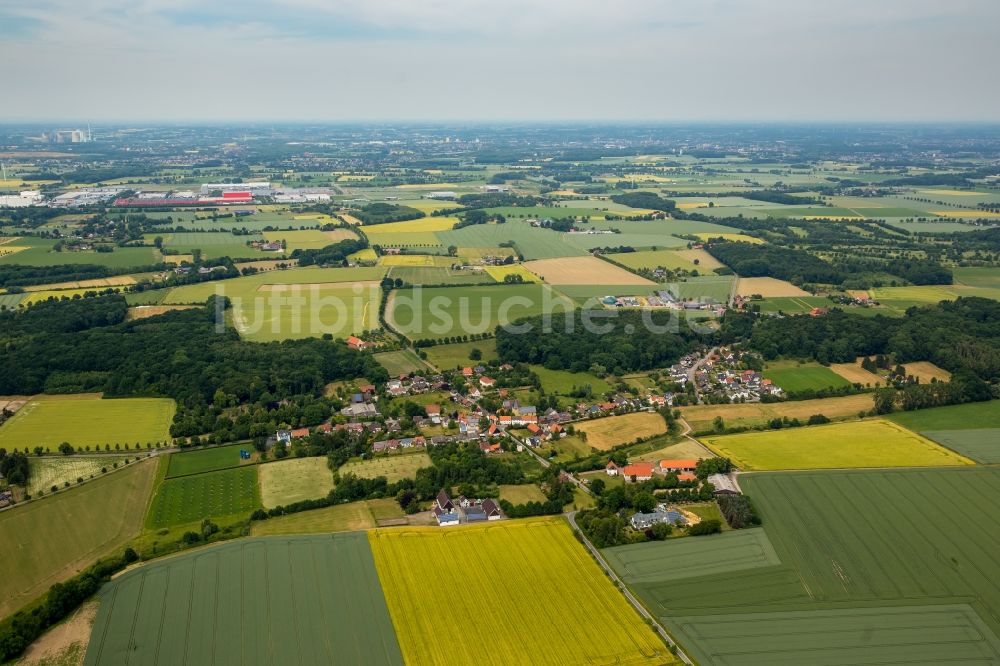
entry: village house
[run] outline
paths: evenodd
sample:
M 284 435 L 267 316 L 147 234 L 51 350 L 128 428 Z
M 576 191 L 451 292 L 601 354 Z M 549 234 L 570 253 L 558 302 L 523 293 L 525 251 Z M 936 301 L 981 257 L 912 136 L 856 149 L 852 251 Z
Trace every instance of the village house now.
M 618 476 L 620 472 L 620 468 L 613 460 L 609 460 L 606 466 L 605 471 L 608 476 Z
M 625 466 L 620 472 L 627 482 L 637 482 L 646 481 L 652 479 L 654 468 L 653 462 L 637 462 Z

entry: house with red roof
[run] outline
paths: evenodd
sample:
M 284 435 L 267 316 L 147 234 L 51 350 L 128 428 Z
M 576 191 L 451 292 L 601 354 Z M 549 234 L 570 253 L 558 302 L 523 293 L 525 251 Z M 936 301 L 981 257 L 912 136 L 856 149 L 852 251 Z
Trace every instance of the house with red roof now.
M 652 462 L 637 462 L 625 466 L 621 472 L 627 482 L 638 482 L 650 480 L 653 476 L 654 466 Z

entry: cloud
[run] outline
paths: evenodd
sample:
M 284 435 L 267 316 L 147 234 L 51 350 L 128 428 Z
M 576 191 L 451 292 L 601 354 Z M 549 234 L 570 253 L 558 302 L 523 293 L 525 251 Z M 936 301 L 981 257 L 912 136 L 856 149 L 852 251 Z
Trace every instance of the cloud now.
M 525 119 L 670 120 L 997 119 L 1000 90 L 984 84 L 982 73 L 1000 59 L 1000 42 L 992 34 L 1000 19 L 1000 4 L 992 0 L 881 0 L 830 0 L 820 3 L 797 0 L 632 0 L 626 4 L 595 0 L 386 0 L 360 3 L 343 0 L 216 0 L 95 0 L 83 4 L 66 0 L 8 0 L 0 17 L 9 65 L 32 76 L 7 78 L 12 95 L 0 114 L 8 119 L 61 118 L 80 113 L 89 118 L 188 119 L 383 120 Z

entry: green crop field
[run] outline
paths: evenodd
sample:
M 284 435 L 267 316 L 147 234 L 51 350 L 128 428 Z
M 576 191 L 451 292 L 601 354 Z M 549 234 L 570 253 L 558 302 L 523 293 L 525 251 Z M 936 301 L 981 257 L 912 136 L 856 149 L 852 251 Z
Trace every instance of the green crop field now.
M 814 469 L 971 465 L 971 461 L 889 421 L 876 419 L 828 425 L 745 433 L 733 435 L 704 437 L 703 441 L 718 455 L 731 458 L 734 463 L 743 470 Z
M 614 570 L 631 584 L 636 583 L 674 580 L 779 565 L 779 561 L 764 529 L 755 528 L 733 531 L 717 536 L 701 539 L 688 538 L 638 544 L 605 549 L 602 553 Z
M 144 450 L 147 445 L 170 441 L 169 428 L 177 407 L 172 399 L 154 398 L 102 399 L 88 393 L 70 396 L 40 396 L 30 401 L 0 427 L 0 447 L 33 450 L 37 445 L 54 452 L 62 442 L 68 442 L 76 447 L 90 447 L 96 450 L 110 444 L 112 451 L 119 445 L 134 448 L 138 443 Z
M 112 252 L 98 252 L 94 251 L 78 252 L 56 252 L 52 250 L 58 240 L 33 237 L 22 237 L 17 242 L 17 246 L 28 248 L 14 253 L 0 255 L 0 265 L 13 264 L 36 266 L 53 266 L 67 264 L 95 264 L 115 268 L 127 268 L 152 266 L 161 262 L 159 253 L 152 247 L 114 247 Z
M 42 594 L 54 583 L 70 578 L 99 557 L 120 549 L 141 531 L 143 512 L 154 486 L 157 464 L 151 461 L 140 461 L 76 488 L 67 489 L 22 506 L 0 512 L 0 543 L 4 543 L 4 555 L 0 559 L 0 616 L 5 616 Z
M 787 367 L 767 367 L 762 375 L 768 379 L 788 393 L 797 393 L 808 390 L 813 390 L 817 391 L 830 388 L 841 388 L 851 385 L 848 381 L 828 368 L 820 365 L 803 365 Z
M 213 259 L 225 256 L 232 258 L 247 258 L 264 259 L 275 253 L 266 253 L 250 246 L 249 242 L 264 240 L 262 235 L 236 235 L 222 231 L 207 231 L 205 232 L 180 232 L 163 234 L 151 233 L 144 236 L 145 242 L 152 244 L 156 237 L 162 238 L 163 247 L 184 254 L 189 254 L 195 249 L 201 250 L 203 258 Z
M 970 429 L 939 431 L 922 431 L 922 435 L 980 463 L 987 464 L 1000 464 L 1000 428 L 986 428 L 984 429 Z
M 980 402 L 920 410 L 894 413 L 885 418 L 918 432 L 969 429 L 1000 428 L 1000 400 Z
M 495 340 L 491 338 L 472 342 L 446 344 L 423 348 L 422 350 L 426 353 L 428 362 L 442 370 L 451 369 L 484 363 L 497 358 Z M 473 349 L 479 349 L 483 358 L 479 361 L 470 360 L 469 355 Z
M 678 283 L 667 285 L 669 291 L 675 295 L 678 299 L 702 301 L 710 299 L 717 303 L 725 304 L 729 302 L 735 280 L 732 276 L 704 276 L 690 278 Z
M 700 664 L 885 664 L 996 663 L 1000 658 L 1000 578 L 995 558 L 996 536 L 989 530 L 969 528 L 973 525 L 993 525 L 1000 519 L 1000 504 L 982 501 L 1000 481 L 1000 469 L 965 468 L 929 470 L 879 470 L 741 475 L 740 482 L 757 507 L 777 561 L 759 557 L 744 532 L 610 549 L 610 559 L 623 572 L 626 582 Z M 727 539 L 746 539 L 730 559 L 722 546 Z M 684 568 L 689 561 L 695 565 L 688 576 Z M 676 560 L 667 553 L 683 548 Z
M 169 479 L 165 479 L 157 488 L 146 519 L 147 528 L 154 529 L 199 521 L 205 518 L 248 514 L 261 505 L 258 486 L 256 466 L 246 466 Z
M 275 538 L 258 538 L 226 544 L 142 566 L 108 583 L 100 593 L 101 601 L 84 664 L 98 666 L 132 663 L 207 663 L 236 666 L 262 664 L 404 664 L 366 537 L 363 533 Z
M 262 503 L 265 508 L 287 505 L 298 501 L 323 498 L 333 489 L 333 475 L 327 464 L 327 457 L 307 457 L 281 460 L 258 466 Z
M 183 476 L 235 467 L 241 464 L 240 449 L 252 450 L 253 446 L 236 444 L 225 446 L 170 454 L 167 478 Z
M 632 269 L 654 269 L 658 267 L 662 267 L 673 270 L 702 270 L 686 257 L 676 251 L 668 250 L 651 250 L 608 255 L 610 259 L 617 263 Z
M 397 290 L 391 294 L 386 316 L 396 329 L 413 339 L 426 338 L 438 339 L 452 336 L 491 332 L 498 326 L 547 311 L 566 312 L 574 307 L 569 300 L 545 285 L 527 284 L 523 285 L 500 285 L 476 287 L 432 288 L 417 290 Z

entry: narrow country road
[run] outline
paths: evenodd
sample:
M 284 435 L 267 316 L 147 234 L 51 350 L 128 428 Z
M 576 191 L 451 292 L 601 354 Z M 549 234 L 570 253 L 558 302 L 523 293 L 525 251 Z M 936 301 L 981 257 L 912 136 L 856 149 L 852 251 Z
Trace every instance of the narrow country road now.
M 592 544 L 576 523 L 576 511 L 563 514 L 569 522 L 572 529 L 580 534 L 583 543 L 605 572 L 616 585 L 625 597 L 642 617 L 651 623 L 662 639 L 676 651 L 676 655 L 684 664 L 693 664 L 683 650 L 672 638 L 661 625 L 657 618 L 650 614 L 631 592 L 606 561 L 598 550 Z

